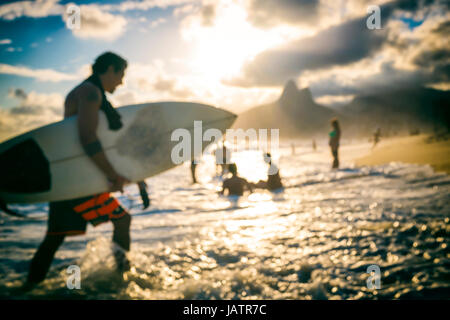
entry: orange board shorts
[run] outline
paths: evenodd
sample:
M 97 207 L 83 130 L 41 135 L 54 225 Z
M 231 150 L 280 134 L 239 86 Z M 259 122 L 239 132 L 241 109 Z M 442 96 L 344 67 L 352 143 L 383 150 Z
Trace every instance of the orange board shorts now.
M 90 223 L 95 226 L 108 221 L 118 220 L 129 214 L 114 197 L 110 196 L 110 193 L 103 193 L 98 195 L 49 203 L 49 214 L 47 235 L 78 235 L 86 233 L 87 223 Z

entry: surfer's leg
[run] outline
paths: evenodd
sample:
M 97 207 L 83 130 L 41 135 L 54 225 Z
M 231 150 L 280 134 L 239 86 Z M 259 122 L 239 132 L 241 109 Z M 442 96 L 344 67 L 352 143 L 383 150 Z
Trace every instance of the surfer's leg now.
M 44 280 L 56 252 L 59 247 L 64 241 L 65 235 L 46 235 L 44 240 L 35 254 L 31 262 L 30 268 L 27 280 L 28 285 L 36 284 Z
M 131 217 L 128 213 L 121 218 L 116 220 L 112 220 L 114 226 L 113 237 L 113 241 L 123 250 L 115 250 L 114 255 L 116 262 L 118 270 L 123 272 L 129 270 L 130 266 L 129 260 L 127 258 L 124 251 L 129 251 L 130 247 L 130 231 Z
M 113 237 L 113 241 L 119 245 L 123 250 L 128 251 L 129 251 L 130 247 L 130 231 L 131 217 L 128 213 L 122 217 L 121 218 L 116 220 L 112 220 L 114 227 Z

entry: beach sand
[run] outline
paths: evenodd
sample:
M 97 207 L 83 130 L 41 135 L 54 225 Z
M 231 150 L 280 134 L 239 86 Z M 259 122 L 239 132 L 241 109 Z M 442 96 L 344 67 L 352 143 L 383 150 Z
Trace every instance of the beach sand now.
M 366 165 L 379 165 L 394 162 L 400 162 L 418 164 L 430 164 L 436 172 L 445 172 L 450 175 L 450 140 L 440 141 L 430 141 L 429 136 L 423 135 L 414 136 L 394 138 L 383 140 L 372 150 L 370 150 L 367 154 L 353 158 L 355 165 L 359 166 Z
M 398 162 L 418 164 L 427 164 L 433 167 L 436 172 L 445 172 L 450 175 L 450 140 L 428 142 L 431 136 L 425 135 L 419 135 L 415 136 L 410 136 L 390 138 L 384 138 L 372 149 L 373 142 L 359 143 L 342 143 L 339 152 L 339 157 L 341 162 L 341 166 L 350 163 L 358 167 L 387 164 L 391 162 Z M 332 158 L 329 148 L 322 148 L 317 151 L 302 155 L 302 159 L 317 163 L 332 163 Z

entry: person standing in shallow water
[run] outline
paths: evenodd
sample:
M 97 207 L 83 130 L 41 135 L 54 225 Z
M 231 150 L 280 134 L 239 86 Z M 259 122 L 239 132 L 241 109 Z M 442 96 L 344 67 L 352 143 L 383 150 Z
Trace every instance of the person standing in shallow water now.
M 329 133 L 329 143 L 331 150 L 331 151 L 333 158 L 332 168 L 339 168 L 339 157 L 338 153 L 339 145 L 341 134 L 340 126 L 338 120 L 335 118 L 331 120 L 331 125 L 333 130 Z
M 192 183 L 195 184 L 197 183 L 196 174 L 196 170 L 197 164 L 195 159 L 192 159 L 191 163 L 191 167 Z

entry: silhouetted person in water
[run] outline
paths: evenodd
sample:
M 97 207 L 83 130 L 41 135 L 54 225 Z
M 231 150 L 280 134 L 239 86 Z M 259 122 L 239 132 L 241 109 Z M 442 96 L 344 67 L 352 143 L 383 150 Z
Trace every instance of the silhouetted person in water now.
M 219 149 L 218 147 L 215 152 L 216 154 L 216 173 L 217 171 L 217 167 L 221 166 L 221 170 L 220 175 L 224 175 L 227 167 L 228 165 L 227 160 L 228 162 L 231 158 L 230 151 L 226 148 L 225 144 L 225 140 L 222 147 L 222 154 L 220 154 Z
M 193 184 L 197 183 L 196 176 L 196 167 L 197 165 L 194 158 L 191 162 L 191 172 Z
M 280 176 L 278 167 L 274 164 L 272 163 L 271 154 L 267 152 L 264 156 L 264 160 L 269 166 L 268 173 L 268 177 L 267 181 L 260 180 L 257 184 L 253 185 L 255 186 L 253 187 L 260 188 L 271 190 L 275 190 L 283 187 Z
M 221 189 L 220 194 L 224 194 L 225 190 L 228 189 L 228 195 L 233 195 L 242 196 L 246 188 L 247 189 L 251 192 L 253 191 L 251 184 L 245 179 L 238 176 L 237 173 L 237 168 L 236 164 L 232 163 L 228 167 L 229 172 L 232 174 L 232 177 L 227 179 L 223 182 L 222 191 Z
M 376 128 L 378 129 L 374 132 L 374 143 L 372 147 L 373 148 L 377 145 L 380 140 L 381 135 L 381 131 L 380 128 Z
M 313 151 L 316 151 L 317 148 L 315 139 L 313 139 L 312 144 Z
M 333 129 L 329 134 L 329 143 L 331 150 L 331 151 L 333 158 L 332 168 L 339 168 L 339 162 L 338 153 L 339 145 L 341 134 L 341 132 L 338 120 L 335 118 L 331 120 L 331 125 Z

